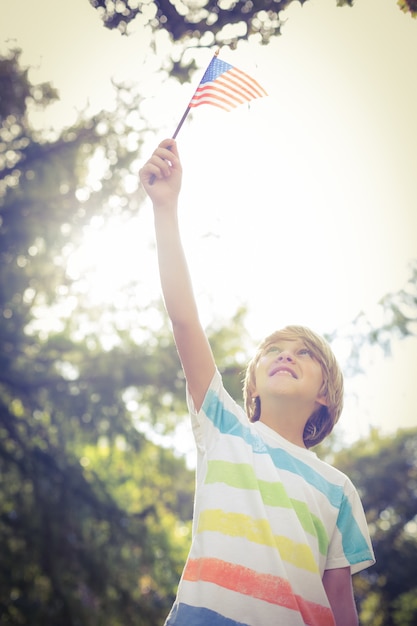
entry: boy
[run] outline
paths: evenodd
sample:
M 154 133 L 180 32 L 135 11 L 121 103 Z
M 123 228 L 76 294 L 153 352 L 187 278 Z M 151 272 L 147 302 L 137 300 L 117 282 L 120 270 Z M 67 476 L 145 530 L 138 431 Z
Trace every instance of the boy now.
M 165 626 L 357 626 L 358 620 L 352 591 L 351 574 L 371 565 L 374 559 L 364 514 L 357 492 L 347 477 L 319 459 L 308 448 L 320 442 L 332 429 L 342 410 L 343 383 L 340 369 L 327 343 L 310 330 L 298 326 L 288 327 L 266 338 L 248 367 L 244 390 L 247 415 L 224 390 L 208 341 L 200 323 L 179 232 L 177 205 L 181 185 L 182 171 L 175 140 L 162 141 L 140 172 L 141 181 L 153 203 L 159 266 L 163 293 L 187 384 L 187 396 L 198 453 L 192 545 L 179 586 L 176 600 Z

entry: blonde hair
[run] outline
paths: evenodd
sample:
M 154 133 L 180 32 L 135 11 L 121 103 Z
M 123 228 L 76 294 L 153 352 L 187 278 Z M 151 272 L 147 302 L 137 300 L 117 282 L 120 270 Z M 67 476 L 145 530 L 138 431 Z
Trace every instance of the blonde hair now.
M 343 394 L 344 390 L 343 375 L 330 346 L 325 339 L 307 327 L 292 325 L 273 333 L 264 339 L 258 347 L 257 352 L 247 366 L 243 389 L 245 406 L 248 417 L 252 422 L 260 420 L 260 397 L 252 397 L 256 387 L 255 373 L 256 367 L 265 348 L 282 340 L 294 340 L 301 339 L 321 366 L 323 377 L 323 383 L 320 393 L 326 400 L 327 406 L 320 406 L 309 418 L 304 428 L 303 439 L 307 448 L 311 448 L 321 442 L 325 437 L 329 435 L 340 416 L 343 406 Z

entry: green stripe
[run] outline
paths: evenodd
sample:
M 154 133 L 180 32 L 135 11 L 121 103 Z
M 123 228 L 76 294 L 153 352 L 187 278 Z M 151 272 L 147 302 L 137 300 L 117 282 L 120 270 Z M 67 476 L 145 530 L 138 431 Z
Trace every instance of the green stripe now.
M 206 480 L 206 484 L 210 484 L 218 482 L 225 484 L 233 488 L 258 491 L 265 505 L 273 507 L 280 507 L 294 510 L 304 530 L 317 538 L 320 553 L 326 555 L 329 542 L 326 531 L 320 519 L 311 513 L 305 503 L 297 499 L 289 498 L 282 483 L 277 481 L 271 482 L 257 479 L 253 467 L 248 464 L 238 464 L 226 461 L 213 460 L 208 462 L 208 468 Z

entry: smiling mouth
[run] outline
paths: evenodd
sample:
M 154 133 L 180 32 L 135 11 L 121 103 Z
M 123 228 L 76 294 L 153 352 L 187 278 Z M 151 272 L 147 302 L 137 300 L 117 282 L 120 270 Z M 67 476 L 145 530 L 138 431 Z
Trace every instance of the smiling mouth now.
M 269 374 L 271 377 L 275 375 L 279 375 L 290 376 L 293 378 L 297 379 L 297 377 L 294 371 L 286 367 L 278 366 L 280 367 L 273 368 L 270 372 Z

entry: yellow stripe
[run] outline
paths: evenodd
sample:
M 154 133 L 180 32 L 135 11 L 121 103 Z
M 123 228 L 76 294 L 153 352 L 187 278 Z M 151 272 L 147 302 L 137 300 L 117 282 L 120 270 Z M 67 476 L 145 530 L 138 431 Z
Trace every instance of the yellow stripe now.
M 321 554 L 326 555 L 329 542 L 325 528 L 319 518 L 310 512 L 306 503 L 289 497 L 282 483 L 277 481 L 273 482 L 262 480 L 257 478 L 252 466 L 248 464 L 238 464 L 226 461 L 209 461 L 206 479 L 206 484 L 220 482 L 234 488 L 241 489 L 255 490 L 259 492 L 265 505 L 277 507 L 281 507 L 294 510 L 304 530 L 313 536 L 317 538 L 319 545 L 319 550 Z
M 308 545 L 295 542 L 283 536 L 272 534 L 268 521 L 263 519 L 257 520 L 247 515 L 236 513 L 227 513 L 219 509 L 203 511 L 200 515 L 198 525 L 198 532 L 211 531 L 216 532 L 233 537 L 242 537 L 252 542 L 268 546 L 277 549 L 282 559 L 300 568 L 313 572 L 317 572 L 318 568 L 313 556 L 311 549 Z

